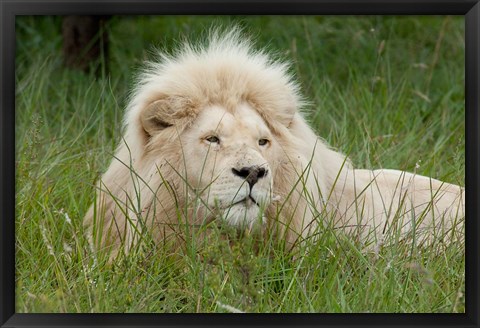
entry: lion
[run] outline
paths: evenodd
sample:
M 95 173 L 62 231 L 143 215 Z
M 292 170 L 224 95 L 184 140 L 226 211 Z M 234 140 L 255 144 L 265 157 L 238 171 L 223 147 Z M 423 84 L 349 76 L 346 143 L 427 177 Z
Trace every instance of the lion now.
M 272 58 L 265 50 L 254 50 L 252 42 L 236 29 L 224 33 L 212 32 L 204 45 L 185 43 L 173 54 L 162 53 L 157 61 L 147 63 L 139 78 L 124 115 L 124 133 L 110 165 L 98 182 L 95 200 L 86 214 L 84 222 L 97 247 L 109 248 L 114 256 L 122 251 L 126 253 L 141 241 L 147 231 L 159 246 L 171 240 L 176 247 L 187 239 L 189 229 L 216 222 L 242 229 L 257 227 L 262 231 L 272 232 L 290 246 L 304 240 L 311 240 L 325 229 L 333 228 L 359 238 L 365 243 L 382 240 L 388 231 L 426 236 L 425 241 L 434 238 L 452 239 L 460 229 L 455 229 L 465 218 L 465 192 L 463 187 L 413 173 L 384 169 L 375 170 L 357 169 L 345 155 L 331 147 L 312 130 L 305 117 L 306 102 L 301 95 L 299 84 L 289 72 L 289 63 Z

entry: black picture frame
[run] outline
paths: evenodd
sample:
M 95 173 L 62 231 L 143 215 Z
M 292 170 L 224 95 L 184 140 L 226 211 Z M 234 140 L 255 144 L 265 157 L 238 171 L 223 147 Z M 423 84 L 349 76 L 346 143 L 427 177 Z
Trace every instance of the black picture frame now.
M 231 1 L 213 0 L 163 0 L 149 1 L 103 0 L 97 1 L 35 0 L 0 0 L 1 41 L 0 136 L 0 260 L 0 327 L 53 327 L 72 326 L 81 327 L 134 326 L 138 327 L 199 326 L 300 326 L 304 327 L 323 326 L 345 327 L 354 326 L 380 326 L 479 327 L 479 322 L 479 228 L 478 194 L 479 182 L 479 149 L 480 131 L 479 107 L 480 19 L 480 3 L 476 0 L 357 0 L 284 0 L 280 1 L 256 0 Z M 260 14 L 377 14 L 402 15 L 406 14 L 439 15 L 465 15 L 466 50 L 465 55 L 466 101 L 466 174 L 465 183 L 467 192 L 466 239 L 466 267 L 465 290 L 466 312 L 462 314 L 241 314 L 57 314 L 15 314 L 15 254 L 14 250 L 15 200 L 15 45 L 15 17 L 19 15 L 62 15 L 66 14 L 124 15 L 155 14 Z

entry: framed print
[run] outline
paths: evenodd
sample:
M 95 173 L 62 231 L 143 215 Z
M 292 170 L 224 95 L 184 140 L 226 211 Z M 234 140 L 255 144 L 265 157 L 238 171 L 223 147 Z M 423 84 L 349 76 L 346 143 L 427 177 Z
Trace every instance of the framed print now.
M 1 178 L 1 326 L 324 326 L 388 325 L 478 326 L 478 175 L 479 5 L 477 1 L 451 2 L 271 2 L 110 1 L 97 3 L 85 1 L 20 1 L 2 1 Z

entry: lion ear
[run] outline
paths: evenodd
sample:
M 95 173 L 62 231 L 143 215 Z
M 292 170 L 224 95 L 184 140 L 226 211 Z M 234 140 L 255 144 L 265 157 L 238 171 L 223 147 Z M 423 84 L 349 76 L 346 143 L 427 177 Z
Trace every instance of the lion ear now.
M 174 124 L 168 119 L 168 113 L 170 106 L 168 100 L 157 100 L 152 103 L 145 108 L 142 112 L 140 118 L 142 126 L 145 131 L 150 137 L 169 127 Z

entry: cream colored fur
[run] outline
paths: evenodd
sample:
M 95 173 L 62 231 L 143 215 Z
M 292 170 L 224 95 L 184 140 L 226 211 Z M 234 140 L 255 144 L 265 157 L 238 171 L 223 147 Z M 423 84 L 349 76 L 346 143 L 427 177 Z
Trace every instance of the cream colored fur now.
M 302 114 L 303 103 L 297 86 L 284 64 L 270 59 L 264 52 L 257 52 L 234 30 L 225 34 L 212 33 L 205 48 L 186 45 L 175 55 L 161 55 L 157 62 L 149 64 L 141 76 L 126 111 L 124 122 L 125 132 L 109 167 L 99 182 L 95 201 L 85 218 L 85 224 L 93 235 L 97 246 L 112 248 L 114 254 L 122 249 L 128 251 L 148 231 L 159 244 L 171 242 L 178 247 L 188 236 L 188 232 L 209 222 L 224 222 L 244 229 L 258 224 L 264 230 L 286 240 L 290 245 L 316 234 L 327 228 L 333 228 L 358 237 L 365 243 L 382 239 L 390 231 L 401 231 L 403 236 L 413 229 L 420 238 L 422 230 L 426 241 L 435 236 L 453 236 L 445 233 L 464 219 L 465 197 L 463 188 L 426 177 L 394 170 L 356 170 L 345 156 L 332 149 L 312 131 Z M 263 168 L 262 175 L 251 189 L 244 177 L 237 175 L 245 167 Z

